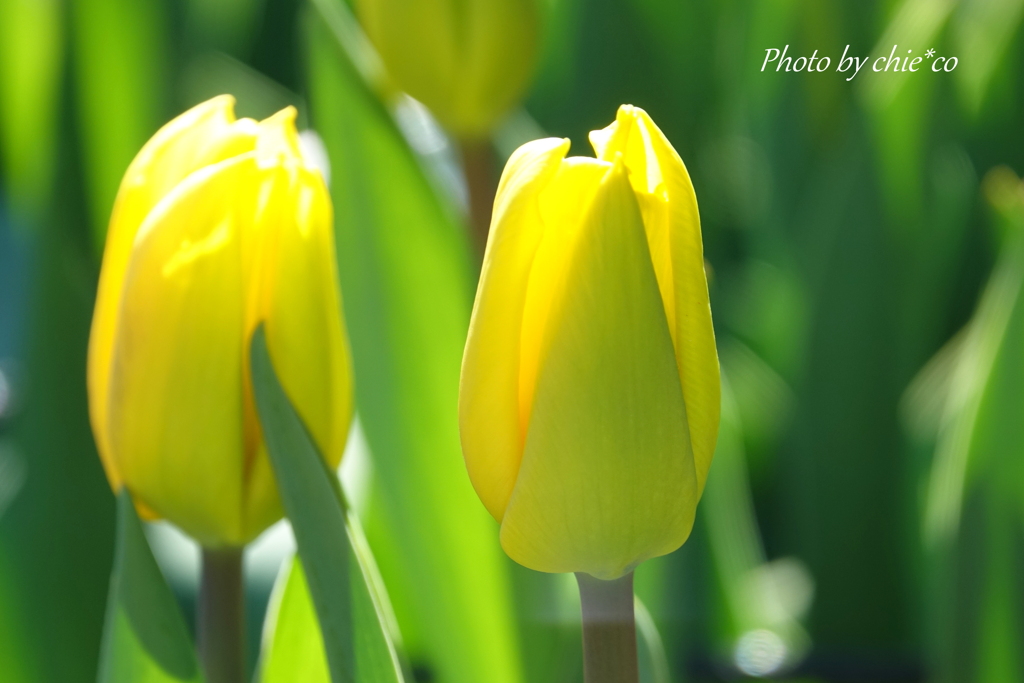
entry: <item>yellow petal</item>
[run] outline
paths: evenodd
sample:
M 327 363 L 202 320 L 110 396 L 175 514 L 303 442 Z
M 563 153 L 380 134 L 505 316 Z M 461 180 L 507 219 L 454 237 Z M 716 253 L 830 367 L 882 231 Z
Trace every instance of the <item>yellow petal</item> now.
M 521 326 L 519 405 L 520 443 L 524 443 L 534 399 L 538 368 L 543 351 L 552 305 L 560 296 L 566 285 L 570 257 L 576 244 L 585 216 L 600 185 L 610 166 L 607 162 L 585 157 L 569 157 L 563 161 L 557 173 L 539 195 L 539 204 L 543 235 L 532 264 L 528 282 Z
M 347 340 L 345 336 L 336 264 L 332 213 L 329 195 L 318 173 L 297 166 L 276 168 L 273 194 L 267 199 L 257 220 L 265 240 L 260 250 L 261 272 L 254 280 L 252 296 L 258 299 L 258 305 L 251 309 L 246 326 L 247 340 L 259 322 L 264 322 L 269 351 L 282 385 L 332 470 L 341 460 L 352 415 L 351 372 Z M 261 442 L 248 469 L 245 493 L 244 536 L 253 537 L 282 516 L 274 475 Z M 251 388 L 246 389 L 247 412 L 252 420 L 255 416 Z M 247 388 L 252 385 L 246 371 Z
M 506 166 L 496 196 L 493 218 L 463 360 L 459 401 L 461 439 L 469 476 L 481 500 L 493 516 L 500 521 L 513 488 L 522 452 L 519 411 L 519 352 L 521 323 L 530 269 L 543 232 L 539 209 L 539 194 L 558 171 L 569 146 L 569 140 L 545 139 L 529 143 L 518 149 Z
M 267 191 L 267 172 L 259 170 L 254 153 L 194 173 L 161 202 L 141 227 L 126 271 L 124 292 L 115 329 L 106 424 L 110 451 L 126 485 L 143 504 L 175 523 L 201 543 L 211 545 L 243 543 L 242 515 L 244 466 L 243 361 L 247 265 L 243 257 L 259 196 Z
M 591 141 L 599 157 L 611 161 L 621 154 L 642 212 L 655 270 L 671 331 L 690 425 L 690 438 L 696 464 L 699 491 L 703 490 L 717 440 L 720 404 L 719 369 L 705 271 L 699 215 L 693 187 L 684 164 L 671 144 L 645 111 L 625 104 L 619 111 L 616 121 L 605 129 L 591 133 Z
M 602 182 L 584 223 L 569 265 L 567 285 L 551 312 L 522 462 L 501 526 L 501 543 L 511 558 L 528 567 L 547 572 L 584 571 L 604 580 L 620 576 L 648 558 L 671 552 L 685 541 L 691 529 L 698 495 L 692 454 L 689 445 L 686 410 L 677 374 L 673 347 L 637 203 L 621 163 L 617 163 Z
M 257 154 L 262 164 L 269 165 L 280 163 L 284 161 L 301 161 L 301 155 L 298 136 L 295 124 L 297 113 L 295 107 L 289 106 L 258 123 L 259 128 L 256 146 Z
M 168 123 L 144 146 L 128 169 L 118 194 L 108 231 L 89 344 L 88 373 L 91 418 L 101 458 L 111 484 L 117 489 L 120 478 L 111 458 L 106 430 L 106 408 L 113 339 L 124 276 L 133 243 L 140 225 L 160 200 L 188 175 L 205 166 L 253 149 L 255 145 L 255 122 L 248 120 L 235 121 L 232 109 L 234 101 L 230 96 L 221 96 L 200 104 Z

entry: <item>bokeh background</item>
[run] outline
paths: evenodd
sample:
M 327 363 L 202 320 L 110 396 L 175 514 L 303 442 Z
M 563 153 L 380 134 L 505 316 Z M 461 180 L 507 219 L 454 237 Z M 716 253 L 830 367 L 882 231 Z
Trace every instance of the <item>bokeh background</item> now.
M 637 572 L 645 681 L 722 681 L 757 676 L 806 681 L 1024 681 L 1024 196 L 1015 172 L 1024 172 L 1024 2 L 1014 0 L 541 0 L 544 42 L 527 99 L 493 135 L 493 177 L 516 145 L 543 134 L 570 137 L 576 154 L 588 154 L 587 131 L 607 125 L 623 101 L 646 108 L 689 166 L 699 202 L 725 392 L 719 448 L 692 537 L 679 552 L 643 565 Z M 342 473 L 392 596 L 415 681 L 580 681 L 578 608 L 572 578 L 535 574 L 508 562 L 461 466 L 455 409 L 458 369 L 480 257 L 469 224 L 459 150 L 418 103 L 379 88 L 351 11 L 338 0 L 0 0 L 0 682 L 94 681 L 113 552 L 114 500 L 101 471 L 87 419 L 85 353 L 104 233 L 118 183 L 135 152 L 167 119 L 221 91 L 236 95 L 239 114 L 260 117 L 295 103 L 308 144 L 327 153 L 337 214 L 339 263 L 356 369 L 359 420 Z M 887 54 L 892 46 L 959 58 L 952 73 L 860 74 L 850 82 L 833 70 L 846 45 L 856 56 Z M 247 554 L 250 650 L 255 659 L 262 617 L 290 532 L 279 524 Z M 187 615 L 194 608 L 196 548 L 166 525 L 155 525 L 149 539 Z M 788 47 L 791 56 L 828 55 L 833 68 L 824 74 L 760 72 L 766 49 Z

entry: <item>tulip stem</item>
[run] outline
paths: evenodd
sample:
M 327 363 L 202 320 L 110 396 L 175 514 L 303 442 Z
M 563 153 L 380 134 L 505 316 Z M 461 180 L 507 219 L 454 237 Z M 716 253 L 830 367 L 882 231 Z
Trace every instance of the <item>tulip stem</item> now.
M 584 677 L 585 683 L 638 683 L 637 647 L 634 610 L 633 571 L 620 578 L 609 581 L 600 580 L 584 573 L 576 573 L 580 593 L 583 625 Z
M 465 141 L 460 144 L 460 149 L 469 198 L 469 217 L 472 236 L 481 255 L 485 247 L 490 225 L 492 209 L 496 193 L 497 177 L 495 166 L 495 155 L 493 147 L 489 140 Z
M 199 657 L 202 663 L 207 683 L 243 683 L 245 679 L 245 655 L 244 604 L 242 562 L 242 548 L 224 548 L 212 549 L 203 547 L 202 552 L 202 573 L 197 612 L 197 641 Z

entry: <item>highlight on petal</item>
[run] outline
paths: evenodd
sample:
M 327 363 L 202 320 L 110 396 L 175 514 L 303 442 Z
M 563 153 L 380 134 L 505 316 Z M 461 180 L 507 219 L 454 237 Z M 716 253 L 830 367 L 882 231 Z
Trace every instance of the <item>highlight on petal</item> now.
M 130 165 L 118 193 L 108 231 L 90 336 L 88 364 L 88 381 L 90 397 L 90 415 L 100 454 L 109 480 L 115 489 L 119 486 L 120 476 L 110 456 L 105 426 L 108 385 L 114 332 L 125 272 L 137 231 L 147 216 L 162 198 L 190 174 L 206 166 L 252 150 L 255 146 L 256 122 L 245 119 L 236 121 L 233 113 L 234 97 L 220 96 L 196 106 L 165 125 L 142 149 Z
M 262 165 L 280 164 L 281 160 L 302 162 L 298 132 L 295 126 L 297 111 L 293 106 L 288 106 L 269 117 L 259 122 L 256 146 L 256 153 Z
M 252 227 L 254 206 L 266 180 L 252 153 L 199 171 L 177 186 L 145 220 L 132 251 L 114 331 L 106 426 L 111 456 L 135 496 L 160 516 L 167 517 L 200 542 L 212 545 L 244 542 L 242 515 L 245 452 L 242 395 L 246 275 L 242 253 L 244 236 Z
M 584 571 L 603 580 L 619 577 L 645 559 L 671 552 L 684 542 L 691 530 L 699 490 L 688 433 L 686 406 L 678 378 L 673 345 L 645 235 L 640 209 L 621 162 L 617 162 L 601 183 L 570 255 L 566 285 L 553 304 L 538 373 L 534 405 L 516 485 L 502 520 L 501 543 L 510 557 L 527 567 L 546 572 Z
M 521 326 L 519 397 L 519 418 L 521 443 L 525 443 L 526 434 L 533 404 L 539 363 L 545 351 L 544 338 L 549 324 L 552 306 L 566 286 L 570 259 L 580 234 L 584 219 L 603 178 L 611 166 L 607 162 L 585 157 L 569 157 L 563 161 L 557 173 L 539 195 L 541 221 L 543 225 L 543 236 L 536 252 L 529 276 Z
M 568 140 L 551 138 L 534 141 L 519 148 L 506 165 L 496 196 L 493 216 L 463 361 L 460 384 L 459 420 L 464 455 L 471 482 L 490 514 L 500 521 L 515 482 L 523 447 L 520 429 L 519 389 L 520 377 L 520 331 L 530 270 L 544 231 L 540 210 L 539 195 L 561 168 L 569 144 Z
M 719 370 L 705 270 L 699 214 L 694 190 L 685 166 L 675 149 L 645 111 L 637 107 L 622 105 L 615 122 L 603 130 L 591 132 L 590 139 L 600 159 L 612 160 L 621 155 L 641 209 L 655 271 L 671 332 L 690 425 L 690 435 L 698 479 L 698 492 L 703 490 L 717 440 L 720 406 Z

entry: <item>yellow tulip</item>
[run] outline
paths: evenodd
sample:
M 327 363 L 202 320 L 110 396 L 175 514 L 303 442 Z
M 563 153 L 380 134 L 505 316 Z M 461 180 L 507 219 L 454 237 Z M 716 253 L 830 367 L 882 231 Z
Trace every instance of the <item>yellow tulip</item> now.
M 254 406 L 248 360 L 249 337 L 260 322 L 265 325 L 269 349 L 283 386 L 331 467 L 339 463 L 351 418 L 351 372 L 336 273 L 331 202 L 321 175 L 302 157 L 294 124 L 295 110 L 290 107 L 263 121 L 234 118 L 232 97 L 222 96 L 199 105 L 165 125 L 140 151 L 123 179 L 109 225 L 89 345 L 88 382 L 91 421 L 104 468 L 115 491 L 126 485 L 143 512 L 168 519 L 207 547 L 245 544 L 283 515 Z
M 361 22 L 390 74 L 401 88 L 430 108 L 446 128 L 461 139 L 484 138 L 495 125 L 522 97 L 532 71 L 538 42 L 539 22 L 538 0 L 357 0 L 356 7 Z
M 676 151 L 643 110 L 623 105 L 614 123 L 590 136 L 598 158 L 566 157 L 569 140 L 542 139 L 524 145 L 511 156 L 501 180 L 463 362 L 460 395 L 460 428 L 469 476 L 482 502 L 501 524 L 500 539 L 507 554 L 525 567 L 547 572 L 584 572 L 603 580 L 623 576 L 644 560 L 676 550 L 689 535 L 715 447 L 720 407 L 719 370 L 707 289 L 696 199 L 687 171 Z

